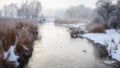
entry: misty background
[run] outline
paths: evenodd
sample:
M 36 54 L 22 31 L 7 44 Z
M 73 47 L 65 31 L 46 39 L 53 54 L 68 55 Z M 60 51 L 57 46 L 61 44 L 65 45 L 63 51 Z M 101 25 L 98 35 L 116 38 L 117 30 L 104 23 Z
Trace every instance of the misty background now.
M 43 22 L 49 20 L 49 21 L 52 20 L 52 21 L 56 19 L 77 19 L 86 20 L 88 22 L 89 20 L 89 22 L 94 20 L 94 22 L 97 21 L 97 22 L 99 21 L 104 22 L 102 21 L 106 22 L 110 22 L 108 21 L 112 22 L 115 17 L 115 13 L 113 13 L 119 9 L 116 9 L 119 4 L 119 0 L 83 0 L 85 1 L 81 0 L 23 0 L 25 1 L 19 0 L 14 0 L 8 1 L 10 0 L 3 0 L 5 1 L 0 1 L 1 2 L 0 9 L 1 7 L 0 12 L 0 16 L 2 17 L 6 17 L 21 18 L 25 18 L 33 20 L 37 22 Z M 108 17 L 107 18 L 107 20 L 105 17 L 104 16 Z M 108 18 L 109 18 L 111 19 L 108 20 Z M 114 10 L 111 10 L 112 9 Z M 104 14 L 105 13 L 107 14 Z M 111 16 L 113 17 L 110 17 Z
M 41 22 L 44 18 L 67 18 L 74 17 L 74 16 L 78 18 L 81 17 L 86 18 L 84 17 L 88 17 L 88 15 L 86 14 L 92 13 L 92 9 L 96 7 L 95 6 L 96 0 L 91 0 L 93 1 L 89 0 L 90 1 L 86 0 L 82 1 L 84 0 L 23 0 L 25 1 L 21 0 L 14 0 L 8 1 L 10 0 L 3 0 L 5 1 L 0 1 L 1 2 L 0 7 L 0 16 L 5 17 L 10 17 L 21 18 L 25 18 L 32 19 L 36 21 L 37 20 Z M 75 13 L 74 15 L 70 13 Z M 73 11 L 71 10 L 72 8 L 73 10 Z

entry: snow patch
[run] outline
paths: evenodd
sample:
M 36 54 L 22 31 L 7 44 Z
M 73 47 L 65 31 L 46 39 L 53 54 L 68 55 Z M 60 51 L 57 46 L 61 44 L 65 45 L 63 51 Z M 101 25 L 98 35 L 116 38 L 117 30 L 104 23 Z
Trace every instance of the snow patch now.
M 62 26 L 70 28 L 79 28 L 83 30 L 87 29 L 85 28 L 86 24 L 84 23 L 78 23 L 76 24 L 61 24 L 61 26 Z
M 89 33 L 81 35 L 81 34 L 78 35 L 84 37 L 93 41 L 93 43 L 98 43 L 103 45 L 106 46 L 109 54 L 109 56 L 113 56 L 111 57 L 119 61 L 120 61 L 120 28 L 118 31 L 117 29 L 117 33 L 115 29 L 109 29 L 105 31 L 107 33 Z M 79 23 L 77 24 L 62 24 L 61 26 L 67 27 L 70 28 L 79 28 L 86 32 L 87 32 L 86 29 L 86 24 L 84 23 Z
M 16 65 L 19 66 L 19 62 L 17 61 L 19 57 L 19 56 L 15 54 L 14 50 L 15 50 L 16 45 L 11 45 L 7 52 L 4 52 L 4 59 L 5 59 L 11 62 L 15 62 Z
M 81 35 L 80 36 L 87 38 L 93 41 L 95 42 L 93 43 L 98 43 L 106 46 L 109 54 L 109 56 L 113 56 L 111 57 L 119 61 L 120 61 L 120 33 L 116 32 L 114 29 L 110 29 L 105 31 L 107 32 L 105 33 L 89 33 Z

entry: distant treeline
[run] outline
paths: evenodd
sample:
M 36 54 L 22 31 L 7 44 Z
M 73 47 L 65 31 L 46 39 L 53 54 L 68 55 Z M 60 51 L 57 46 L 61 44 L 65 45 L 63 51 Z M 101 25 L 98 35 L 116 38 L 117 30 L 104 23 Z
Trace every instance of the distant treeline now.
M 0 14 L 0 16 L 5 17 L 19 18 L 24 18 L 33 20 L 38 22 L 42 21 L 44 17 L 43 16 L 41 12 L 42 8 L 41 2 L 36 0 L 31 1 L 29 2 L 26 0 L 25 4 L 24 2 L 19 8 L 18 5 L 19 4 L 12 3 L 8 5 L 3 5 L 5 6 L 1 9 Z

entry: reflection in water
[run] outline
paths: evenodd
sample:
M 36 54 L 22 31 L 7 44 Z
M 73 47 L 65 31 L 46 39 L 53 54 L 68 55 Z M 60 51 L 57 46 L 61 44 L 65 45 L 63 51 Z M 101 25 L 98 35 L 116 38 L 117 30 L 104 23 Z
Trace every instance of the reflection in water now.
M 55 27 L 53 23 L 46 23 L 41 26 L 40 25 L 40 30 L 42 38 L 42 40 L 39 40 L 35 42 L 34 50 L 33 55 L 30 60 L 28 64 L 27 66 L 26 64 L 26 68 L 109 68 L 107 67 L 105 66 L 107 65 L 102 64 L 98 59 L 97 60 L 94 54 L 94 46 L 93 48 L 92 44 L 88 43 L 88 41 L 84 39 L 71 39 L 68 32 L 67 33 L 67 29 L 63 27 L 56 26 Z

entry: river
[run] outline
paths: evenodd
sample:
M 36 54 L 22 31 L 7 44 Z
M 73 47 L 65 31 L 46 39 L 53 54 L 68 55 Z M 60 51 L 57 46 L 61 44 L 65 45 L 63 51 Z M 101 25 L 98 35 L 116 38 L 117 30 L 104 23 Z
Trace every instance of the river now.
M 97 51 L 94 46 L 90 42 L 85 39 L 79 39 L 81 38 L 73 39 L 71 38 L 67 29 L 68 28 L 57 26 L 55 26 L 54 23 L 46 23 L 41 25 L 40 26 L 39 31 L 39 35 L 41 35 L 42 39 L 40 40 L 35 41 L 34 49 L 33 54 L 29 61 L 29 63 L 24 67 L 27 68 L 113 68 L 109 65 L 103 64 L 101 61 L 103 60 L 98 59 L 95 54 L 95 51 Z

